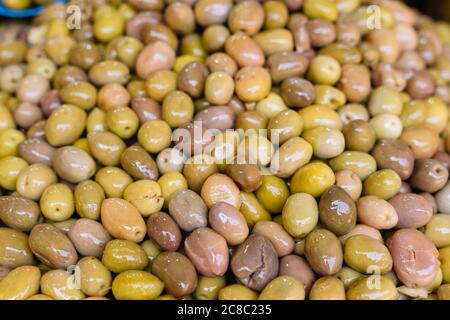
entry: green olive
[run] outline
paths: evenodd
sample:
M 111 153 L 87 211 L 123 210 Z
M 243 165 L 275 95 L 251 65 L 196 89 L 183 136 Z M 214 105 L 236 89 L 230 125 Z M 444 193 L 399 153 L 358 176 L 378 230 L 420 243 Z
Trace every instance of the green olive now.
M 383 169 L 370 174 L 364 182 L 364 194 L 369 195 L 374 195 L 379 197 L 383 199 L 388 199 L 392 197 L 399 192 L 401 185 L 401 179 L 396 172 L 390 169 Z
M 256 196 L 259 201 L 269 212 L 276 213 L 280 213 L 289 195 L 289 191 L 287 185 L 282 179 L 275 176 L 269 175 L 264 175 L 262 179 L 262 183 L 260 187 L 255 192 Z

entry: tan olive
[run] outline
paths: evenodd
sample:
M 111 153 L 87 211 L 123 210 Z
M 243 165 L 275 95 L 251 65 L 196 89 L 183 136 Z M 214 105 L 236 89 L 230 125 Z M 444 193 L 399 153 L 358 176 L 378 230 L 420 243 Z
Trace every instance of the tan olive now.
M 31 138 L 33 139 L 28 139 L 19 144 L 18 150 L 20 157 L 24 159 L 28 164 L 41 163 L 51 167 L 52 159 L 55 149 L 45 141 L 41 139 L 37 138 Z
M 198 122 L 208 129 L 217 129 L 222 131 L 233 127 L 235 119 L 235 115 L 233 111 L 230 107 L 226 106 L 212 106 L 201 111 L 196 114 L 194 118 L 194 129 L 198 124 Z M 203 134 L 202 138 L 206 140 L 212 139 L 213 138 L 208 136 L 209 133 L 209 136 L 213 133 L 212 132 L 202 133 Z M 194 152 L 195 154 L 198 152 Z
M 352 198 L 352 199 L 356 201 L 360 196 L 362 192 L 362 183 L 358 176 L 356 174 L 349 170 L 343 170 L 335 173 L 336 180 L 335 184 L 340 187 L 348 193 Z
M 141 242 L 145 236 L 146 232 L 146 226 L 144 221 L 138 210 L 131 204 L 125 200 L 117 198 L 110 198 L 103 201 L 101 207 L 101 215 L 102 223 L 109 233 L 114 237 L 118 239 L 128 240 L 136 242 Z
M 218 51 L 223 49 L 226 39 L 230 36 L 230 32 L 226 26 L 220 25 L 213 25 L 206 28 L 205 29 L 202 35 L 202 42 L 203 46 L 207 51 L 212 52 Z
M 161 108 L 158 102 L 152 99 L 144 97 L 138 97 L 133 99 L 131 103 L 131 107 L 137 115 L 141 124 L 151 120 L 156 120 L 161 118 Z
M 431 129 L 425 126 L 412 126 L 405 129 L 400 137 L 400 139 L 410 147 L 413 152 L 415 159 L 420 159 L 431 158 L 436 152 L 438 148 L 438 135 Z
M 25 232 L 29 232 L 38 222 L 40 218 L 40 209 L 37 203 L 32 200 L 23 197 L 17 196 L 0 196 L 0 218 L 3 223 L 7 226 L 16 230 Z
M 279 258 L 285 256 L 291 253 L 294 249 L 294 240 L 284 229 L 281 225 L 275 222 L 271 221 L 260 221 L 253 227 L 252 232 L 260 234 L 264 236 L 271 241 L 278 254 Z
M 131 98 L 130 94 L 124 86 L 120 84 L 116 83 L 111 83 L 104 86 L 98 91 L 97 100 L 97 104 L 102 110 L 107 111 L 116 107 L 121 107 L 129 105 Z
M 311 82 L 302 78 L 296 77 L 292 77 L 284 80 L 281 84 L 280 89 L 280 93 L 282 97 L 288 106 L 298 108 L 302 108 L 311 105 L 315 98 L 315 91 L 314 87 Z
M 85 111 L 76 106 L 67 104 L 61 106 L 54 111 L 46 121 L 45 130 L 45 135 L 49 143 L 53 146 L 61 146 L 70 144 L 79 138 L 84 131 L 87 117 Z
M 238 278 L 241 283 L 254 290 L 261 290 L 272 280 L 277 276 L 279 269 L 279 264 L 277 252 L 272 244 L 265 236 L 254 233 L 249 236 L 234 252 L 231 261 L 231 268 L 234 275 Z
M 84 41 L 85 42 L 80 42 L 75 45 L 72 49 L 70 53 L 70 64 L 79 67 L 87 71 L 93 65 L 101 60 L 101 53 L 98 46 L 90 42 Z
M 324 276 L 328 276 L 336 274 L 341 269 L 343 261 L 343 255 L 341 243 L 333 233 L 325 229 L 316 229 L 307 235 L 305 245 L 305 254 L 308 261 L 314 271 L 319 274 Z
M 185 239 L 185 247 L 186 253 L 200 274 L 211 277 L 214 276 L 223 276 L 228 269 L 229 259 L 229 254 L 227 244 L 225 240 L 222 236 L 211 229 L 202 227 L 195 230 Z
M 36 104 L 40 102 L 45 93 L 49 90 L 49 81 L 45 77 L 38 75 L 26 75 L 20 82 L 16 94 L 18 99 L 23 102 L 27 102 Z
M 398 214 L 398 210 L 393 206 L 391 201 L 389 202 L 376 196 L 365 196 L 358 199 L 357 205 L 358 211 L 358 218 L 360 222 L 367 225 L 380 230 L 386 230 L 391 229 L 397 225 L 400 219 Z
M 225 202 L 218 202 L 211 207 L 208 214 L 209 223 L 214 230 L 225 238 L 227 242 L 231 245 L 237 245 L 243 242 L 247 237 L 249 233 L 249 229 L 247 223 L 243 214 L 239 212 L 236 208 L 229 204 Z
M 438 191 L 445 186 L 448 180 L 449 174 L 448 170 L 440 161 L 433 159 L 421 159 L 416 161 L 414 171 L 410 181 L 412 187 L 419 190 L 426 192 L 433 193 Z
M 409 178 L 413 172 L 414 166 L 414 155 L 411 149 L 407 145 L 407 144 L 399 140 L 385 139 L 387 140 L 382 140 L 372 149 L 372 154 L 376 161 L 377 165 L 380 169 L 391 169 L 395 171 L 403 180 Z
M 88 179 L 94 175 L 96 168 L 95 162 L 90 155 L 81 149 L 76 147 L 67 146 L 57 149 L 54 153 L 52 159 L 52 164 L 55 171 L 58 176 L 66 181 L 73 183 L 78 183 L 84 180 Z
M 269 72 L 265 69 L 261 67 L 255 66 L 246 66 L 238 71 L 235 77 L 236 95 L 244 102 L 253 102 L 258 101 L 266 97 L 270 91 L 271 85 L 271 80 Z
M 107 242 L 108 242 L 112 239 L 104 227 L 98 222 L 90 219 L 84 218 L 76 220 L 75 224 L 71 227 L 68 233 L 68 236 L 72 242 L 79 253 L 84 256 L 92 256 L 100 258 L 102 255 Z
M 397 228 L 419 228 L 424 226 L 429 222 L 433 215 L 433 207 L 428 200 L 424 196 L 407 192 L 399 194 L 390 199 L 389 202 L 394 208 L 398 215 L 398 219 Z
M 85 72 L 81 69 L 77 67 L 73 66 L 64 66 L 57 70 L 55 74 L 53 82 L 55 89 L 59 89 L 70 83 L 80 81 L 87 81 L 88 77 Z M 59 98 L 59 94 L 58 92 L 58 96 Z M 47 112 L 44 113 L 48 114 Z
M 71 265 L 74 265 L 78 259 L 77 253 L 72 243 L 65 234 L 54 226 L 47 224 L 37 224 L 32 230 L 28 239 L 30 248 L 36 257 L 47 266 L 54 268 L 61 268 L 65 269 Z
M 235 33 L 226 40 L 225 45 L 225 50 L 228 55 L 235 60 L 237 64 L 241 67 L 248 66 L 262 66 L 265 61 L 264 53 L 254 40 L 247 35 L 243 33 Z
M 210 208 L 216 203 L 223 201 L 232 205 L 237 208 L 239 208 L 241 204 L 239 189 L 233 181 L 233 180 L 226 176 L 225 175 L 216 173 L 207 178 L 203 185 L 201 189 L 201 195 L 206 205 Z
M 311 268 L 304 258 L 298 256 L 293 254 L 281 258 L 280 262 L 280 266 L 279 275 L 286 275 L 294 277 L 302 283 L 304 287 L 306 292 L 309 292 L 313 283 L 315 279 L 315 275 Z
M 153 72 L 160 70 L 171 69 L 174 64 L 175 60 L 175 54 L 173 49 L 166 43 L 161 41 L 157 41 L 148 45 L 142 50 L 137 59 L 136 64 L 136 71 L 140 78 L 145 79 Z
M 270 92 L 267 97 L 259 101 L 256 105 L 255 110 L 262 116 L 268 119 L 270 119 L 277 115 L 280 111 L 283 111 L 288 109 L 281 96 L 274 92 Z
M 14 110 L 14 119 L 17 124 L 18 125 L 23 128 L 28 128 L 37 122 L 43 119 L 43 114 L 41 110 L 37 105 L 27 102 L 23 102 L 17 106 Z
M 143 27 L 141 34 L 144 43 L 149 45 L 157 42 L 161 42 L 168 45 L 171 49 L 176 50 L 178 49 L 179 43 L 178 39 L 175 32 L 165 24 L 157 23 L 159 24 L 150 24 Z
M 190 190 L 181 190 L 176 192 L 171 196 L 168 207 L 170 214 L 182 230 L 189 232 L 201 227 L 206 227 L 207 223 L 207 208 L 201 197 L 196 193 Z
M 218 53 L 214 53 L 206 58 L 205 62 L 207 66 L 211 72 L 225 72 L 229 74 L 230 76 L 234 76 L 237 71 L 238 67 L 238 66 L 235 60 L 229 55 L 225 53 L 221 52 L 216 52 Z

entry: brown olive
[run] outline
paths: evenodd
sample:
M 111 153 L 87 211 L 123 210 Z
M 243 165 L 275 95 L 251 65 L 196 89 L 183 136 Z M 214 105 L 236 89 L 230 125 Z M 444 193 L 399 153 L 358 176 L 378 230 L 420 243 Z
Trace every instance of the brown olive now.
M 343 261 L 343 253 L 340 241 L 338 239 L 333 233 L 325 229 L 316 229 L 307 235 L 305 245 L 305 254 L 308 261 L 313 270 L 317 273 L 324 276 L 333 275 L 337 273 L 341 269 Z
M 288 106 L 293 107 L 299 108 L 304 107 L 311 105 L 315 98 L 315 90 L 313 85 L 308 81 L 304 79 L 300 78 L 293 77 L 283 81 L 280 88 L 281 95 Z
M 332 43 L 336 38 L 336 31 L 335 26 L 332 22 L 322 19 L 314 19 L 308 21 L 306 25 L 310 40 L 313 47 L 322 47 Z
M 438 251 L 431 240 L 421 232 L 413 229 L 400 229 L 389 239 L 388 244 L 389 250 L 392 256 L 394 269 L 397 276 L 406 286 L 414 288 L 417 287 L 424 287 L 430 285 L 437 275 L 439 268 Z
M 414 167 L 414 155 L 410 148 L 403 142 L 399 140 L 382 140 L 372 149 L 372 154 L 376 161 L 377 165 L 380 169 L 392 169 L 404 180 L 408 179 L 411 175 L 413 171 Z
M 141 147 L 137 145 L 135 145 L 128 148 L 122 153 L 121 158 L 121 164 L 124 169 L 132 176 L 137 180 L 142 179 L 156 180 L 159 178 L 159 174 L 156 163 L 150 155 Z
M 177 85 L 178 89 L 183 91 L 189 94 L 193 98 L 198 98 L 202 96 L 205 84 L 206 79 L 209 73 L 207 66 L 201 62 L 193 62 L 186 65 L 181 71 L 178 76 L 177 81 Z
M 309 63 L 308 59 L 298 52 L 285 51 L 283 52 L 279 52 L 272 55 L 268 58 L 267 63 L 272 79 L 276 84 L 286 79 L 293 77 L 300 77 L 304 75 Z
M 447 169 L 440 161 L 433 159 L 421 159 L 416 162 L 413 174 L 410 181 L 412 187 L 425 192 L 433 193 L 438 191 L 445 186 L 448 181 L 449 173 Z
M 152 261 L 152 273 L 162 280 L 168 293 L 173 295 L 176 297 L 180 297 L 188 295 L 195 291 L 198 281 L 196 270 L 190 260 L 185 256 L 177 252 L 162 252 Z
M 328 229 L 339 236 L 347 233 L 352 229 L 353 229 L 356 223 L 357 214 L 356 206 L 353 200 L 348 193 L 338 186 L 332 186 L 322 194 L 319 203 L 319 214 L 321 223 Z
M 234 274 L 243 284 L 252 289 L 257 290 L 262 290 L 267 284 L 269 282 L 277 276 L 279 268 L 279 264 L 277 252 L 271 242 L 265 237 L 259 234 L 253 234 L 248 237 L 246 241 L 239 246 L 233 254 L 231 261 L 231 268 Z
M 169 251 L 176 251 L 180 245 L 181 239 L 181 234 L 180 230 L 178 226 L 172 218 L 167 214 L 163 212 L 157 212 L 152 214 L 147 221 L 147 232 L 150 238 L 156 242 L 162 249 Z
M 433 208 L 429 201 L 424 197 L 420 195 L 411 193 L 402 193 L 398 194 L 389 200 L 389 202 L 395 209 L 398 215 L 398 219 L 397 228 L 411 228 L 416 229 L 422 227 L 427 224 L 432 217 L 433 213 Z

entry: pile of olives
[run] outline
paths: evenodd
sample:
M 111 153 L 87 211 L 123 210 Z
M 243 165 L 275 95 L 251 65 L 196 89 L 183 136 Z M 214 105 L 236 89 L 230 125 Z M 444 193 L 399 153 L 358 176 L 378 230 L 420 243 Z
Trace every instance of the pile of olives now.
M 293 299 L 330 300 L 393 299 L 450 299 L 450 23 L 434 21 L 397 0 L 72 0 L 65 4 L 48 4 L 42 14 L 27 23 L 4 22 L 0 39 L 0 299 L 58 300 L 73 299 Z M 27 7 L 31 1 L 4 1 L 15 8 Z M 379 14 L 379 22 L 370 15 Z

